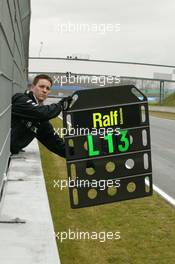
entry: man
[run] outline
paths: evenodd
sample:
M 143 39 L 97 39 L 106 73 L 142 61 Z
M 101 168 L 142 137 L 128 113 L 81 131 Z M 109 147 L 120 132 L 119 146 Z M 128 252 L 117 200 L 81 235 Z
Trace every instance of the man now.
M 49 120 L 59 115 L 62 110 L 67 110 L 73 98 L 69 97 L 63 98 L 60 102 L 49 105 L 43 105 L 43 103 L 49 95 L 52 84 L 52 80 L 49 76 L 45 75 L 39 75 L 34 78 L 33 83 L 30 89 L 24 93 L 19 93 L 15 94 L 12 98 L 12 114 L 11 137 L 11 153 L 16 154 L 23 148 L 27 146 L 35 137 L 44 145 L 51 151 L 61 156 L 61 157 L 65 157 L 65 145 L 63 140 L 55 133 L 53 128 Z

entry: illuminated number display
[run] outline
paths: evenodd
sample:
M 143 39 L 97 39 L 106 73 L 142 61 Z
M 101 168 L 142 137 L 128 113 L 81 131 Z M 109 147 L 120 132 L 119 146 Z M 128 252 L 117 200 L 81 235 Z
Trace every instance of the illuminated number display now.
M 120 152 L 127 152 L 129 149 L 130 143 L 129 145 L 129 140 L 127 136 L 128 134 L 128 130 L 121 130 L 117 136 L 119 138 L 118 143 L 117 145 L 115 140 L 114 142 L 114 135 L 111 133 L 110 133 L 103 137 L 99 137 L 99 140 L 102 141 L 106 141 L 108 146 L 108 154 L 111 154 L 116 152 L 116 150 Z M 97 156 L 101 155 L 100 150 L 96 149 L 94 143 L 93 139 L 93 135 L 91 134 L 87 136 L 88 148 L 88 154 L 90 157 L 93 156 Z
M 99 156 L 104 154 L 104 146 L 101 150 L 96 147 L 96 145 L 100 145 L 99 142 L 100 140 L 101 145 L 105 146 L 107 143 L 107 150 L 105 149 L 106 154 L 112 154 L 118 152 L 127 152 L 129 148 L 128 130 L 118 130 L 117 135 L 115 132 L 115 128 L 118 126 L 124 125 L 123 108 L 121 107 L 114 110 L 109 111 L 109 112 L 104 114 L 100 112 L 98 112 L 92 113 L 91 119 L 93 124 L 93 129 L 100 129 L 104 128 L 105 129 L 113 127 L 114 133 L 110 133 L 110 132 L 105 135 L 105 131 L 103 136 L 99 136 L 98 139 L 95 139 L 95 145 L 94 142 L 94 138 L 92 134 L 87 135 L 88 149 L 88 153 L 89 157 L 95 156 Z

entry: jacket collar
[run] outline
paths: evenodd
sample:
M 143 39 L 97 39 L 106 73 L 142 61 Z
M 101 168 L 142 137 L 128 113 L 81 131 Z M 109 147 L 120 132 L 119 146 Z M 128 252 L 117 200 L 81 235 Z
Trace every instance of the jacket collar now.
M 31 90 L 26 90 L 25 93 L 26 94 L 35 102 L 38 104 L 38 101 Z

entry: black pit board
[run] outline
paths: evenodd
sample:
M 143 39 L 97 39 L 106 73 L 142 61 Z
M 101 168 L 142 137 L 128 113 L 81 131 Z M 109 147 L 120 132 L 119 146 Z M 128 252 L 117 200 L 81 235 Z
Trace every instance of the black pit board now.
M 151 151 L 148 104 L 146 96 L 139 91 L 135 86 L 131 85 L 80 90 L 74 93 L 73 98 L 77 97 L 76 101 L 69 109 L 63 113 L 63 124 L 68 130 L 69 126 L 68 123 L 71 123 L 72 130 L 69 129 L 69 133 L 65 137 L 68 178 L 73 184 L 69 188 L 71 207 L 76 208 L 92 206 L 148 196 L 152 195 L 152 174 Z M 110 132 L 109 129 L 113 129 L 113 133 Z

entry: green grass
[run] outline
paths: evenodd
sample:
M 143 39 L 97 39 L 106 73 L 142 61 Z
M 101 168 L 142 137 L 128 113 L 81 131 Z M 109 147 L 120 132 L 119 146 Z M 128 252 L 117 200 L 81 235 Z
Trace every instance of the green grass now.
M 167 203 L 156 194 L 150 197 L 139 199 L 92 207 L 79 209 L 70 209 L 69 196 L 67 188 L 61 191 L 59 188 L 54 188 L 54 180 L 63 179 L 67 179 L 66 170 L 66 164 L 65 160 L 52 153 L 47 151 L 46 148 L 40 145 L 41 157 L 52 216 L 54 225 L 55 233 L 71 230 L 77 231 L 96 232 L 109 231 L 113 232 L 120 231 L 121 240 L 109 240 L 103 243 L 95 240 L 66 240 L 62 243 L 57 238 L 57 243 L 62 264 L 87 264 L 91 263 L 100 264 L 165 264 L 174 264 L 175 256 L 175 209 Z M 56 128 L 60 125 L 58 119 L 53 121 Z
M 169 96 L 167 96 L 165 100 L 164 100 L 162 105 L 167 106 L 175 106 L 175 93 L 170 94 Z
M 161 104 L 158 102 L 154 103 L 156 102 L 149 102 L 149 105 L 152 106 L 167 106 L 171 107 L 175 106 L 175 92 L 171 94 L 165 98 L 165 99 Z

